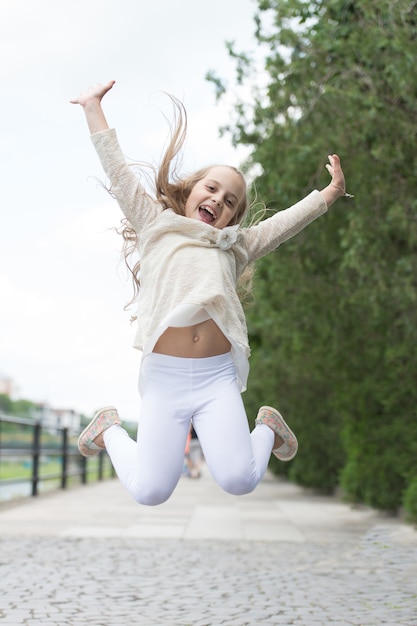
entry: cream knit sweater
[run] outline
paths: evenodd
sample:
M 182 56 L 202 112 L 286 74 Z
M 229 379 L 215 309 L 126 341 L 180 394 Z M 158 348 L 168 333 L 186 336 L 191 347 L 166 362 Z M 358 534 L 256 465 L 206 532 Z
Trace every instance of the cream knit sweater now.
M 327 211 L 326 203 L 320 192 L 314 191 L 298 203 L 249 228 L 230 227 L 220 230 L 208 224 L 175 214 L 171 209 L 163 210 L 160 204 L 148 195 L 121 152 L 115 131 L 110 129 L 92 135 L 92 140 L 111 185 L 111 190 L 124 214 L 138 235 L 138 251 L 141 264 L 140 278 L 141 286 L 138 302 L 136 334 L 133 347 L 142 350 L 144 357 L 151 352 L 159 336 L 170 326 L 189 326 L 212 318 L 231 343 L 240 389 L 245 391 L 249 369 L 248 359 L 250 352 L 244 313 L 236 291 L 237 280 L 246 266 L 275 249 L 283 242 L 300 232 L 306 225 Z

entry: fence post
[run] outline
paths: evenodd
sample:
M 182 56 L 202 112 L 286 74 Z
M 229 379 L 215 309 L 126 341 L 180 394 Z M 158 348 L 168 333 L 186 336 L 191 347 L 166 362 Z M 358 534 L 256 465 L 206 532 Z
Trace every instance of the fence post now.
M 103 467 L 104 463 L 103 458 L 104 460 L 104 454 L 100 454 L 98 458 L 98 479 L 99 481 L 103 480 Z
M 41 428 L 41 422 L 36 422 L 34 426 L 33 437 L 33 443 L 32 466 L 32 496 L 34 497 L 38 495 L 39 472 L 40 450 Z
M 81 468 L 81 481 L 83 485 L 87 484 L 88 471 L 87 462 L 87 457 L 81 456 L 80 460 Z
M 62 428 L 62 447 L 61 468 L 62 466 L 61 475 L 61 489 L 65 489 L 67 485 L 67 480 L 68 458 L 68 428 Z

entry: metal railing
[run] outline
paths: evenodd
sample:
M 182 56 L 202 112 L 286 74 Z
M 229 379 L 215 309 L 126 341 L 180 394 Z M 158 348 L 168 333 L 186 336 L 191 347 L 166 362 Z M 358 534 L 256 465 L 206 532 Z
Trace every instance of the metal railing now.
M 0 501 L 2 501 L 2 487 L 10 487 L 14 485 L 30 485 L 30 496 L 37 496 L 47 483 L 52 484 L 52 488 L 66 489 L 71 484 L 78 482 L 85 484 L 90 481 L 101 480 L 107 476 L 115 476 L 110 460 L 105 451 L 99 455 L 89 458 L 81 456 L 76 445 L 76 437 L 68 428 L 52 427 L 39 421 L 0 414 Z M 59 468 L 52 472 L 46 471 L 51 460 L 58 461 Z M 6 466 L 10 475 L 4 476 Z

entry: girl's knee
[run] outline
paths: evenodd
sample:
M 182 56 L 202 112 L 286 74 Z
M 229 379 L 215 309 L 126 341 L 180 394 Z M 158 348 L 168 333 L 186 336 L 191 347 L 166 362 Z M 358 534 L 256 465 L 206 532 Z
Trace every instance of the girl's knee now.
M 156 486 L 147 486 L 138 488 L 131 494 L 137 503 L 147 506 L 156 506 L 161 504 L 167 501 L 172 494 L 173 489 L 166 489 Z
M 236 496 L 248 494 L 254 490 L 258 483 L 254 476 L 236 475 L 231 475 L 224 477 L 218 481 L 220 487 L 226 492 L 232 495 L 236 495 Z

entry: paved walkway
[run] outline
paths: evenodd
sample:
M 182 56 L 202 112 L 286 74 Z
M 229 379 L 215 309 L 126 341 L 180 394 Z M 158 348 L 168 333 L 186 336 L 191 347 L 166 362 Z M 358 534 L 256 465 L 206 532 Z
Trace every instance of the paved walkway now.
M 183 477 L 170 501 L 158 507 L 147 508 L 134 503 L 116 480 L 100 483 L 25 501 L 15 506 L 0 506 L 0 625 L 51 626 L 83 625 L 104 626 L 256 626 L 261 625 L 338 626 L 417 626 L 417 533 L 412 527 L 365 508 L 353 508 L 334 499 L 314 496 L 268 475 L 253 494 L 237 498 L 223 493 L 206 472 L 199 481 Z

